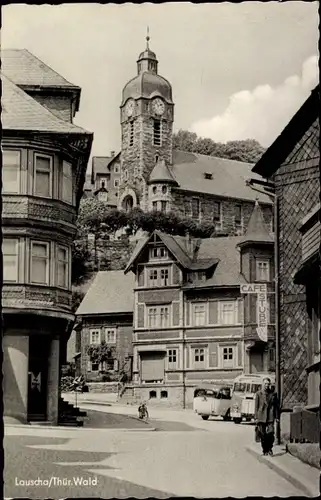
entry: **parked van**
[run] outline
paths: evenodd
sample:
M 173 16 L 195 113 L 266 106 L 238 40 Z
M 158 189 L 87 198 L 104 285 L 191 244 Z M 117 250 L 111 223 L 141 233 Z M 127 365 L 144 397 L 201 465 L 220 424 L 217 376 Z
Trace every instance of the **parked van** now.
M 257 391 L 262 389 L 262 385 L 264 378 L 270 378 L 273 386 L 275 383 L 275 375 L 267 373 L 256 373 L 252 374 L 243 374 L 239 376 L 234 380 L 232 392 L 230 415 L 236 425 L 244 421 L 252 421 L 255 417 L 255 395 Z
M 201 416 L 203 420 L 208 420 L 209 416 L 221 416 L 225 420 L 230 420 L 231 387 L 224 386 L 217 388 L 208 388 L 205 386 L 197 388 L 194 392 L 194 400 L 193 407 L 197 414 Z

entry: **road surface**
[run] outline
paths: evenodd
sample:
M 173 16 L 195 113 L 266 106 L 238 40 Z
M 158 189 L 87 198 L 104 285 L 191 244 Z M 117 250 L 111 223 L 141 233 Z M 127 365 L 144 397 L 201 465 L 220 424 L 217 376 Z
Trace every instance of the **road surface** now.
M 130 496 L 138 498 L 164 498 L 173 496 L 204 497 L 216 498 L 220 497 L 275 496 L 281 497 L 302 496 L 301 492 L 247 452 L 245 448 L 253 439 L 253 426 L 235 424 L 218 420 L 202 421 L 197 415 L 190 412 L 151 410 L 151 424 L 160 430 L 152 431 L 109 429 L 54 429 L 6 426 L 4 445 L 5 451 L 5 497 L 51 498 L 82 497 L 122 498 Z M 134 408 L 102 407 L 96 406 L 86 407 L 112 413 L 115 419 L 120 412 L 129 414 L 135 412 Z M 28 480 L 38 480 L 38 484 L 28 485 Z

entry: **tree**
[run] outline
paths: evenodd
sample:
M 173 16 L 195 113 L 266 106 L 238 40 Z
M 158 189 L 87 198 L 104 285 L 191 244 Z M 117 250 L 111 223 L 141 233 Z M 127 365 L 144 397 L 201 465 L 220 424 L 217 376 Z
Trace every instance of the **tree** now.
M 80 285 L 86 278 L 88 273 L 88 262 L 90 258 L 90 253 L 87 247 L 87 239 L 81 238 L 83 239 L 77 239 L 73 242 L 72 251 L 72 284 Z
M 235 160 L 244 162 L 255 163 L 261 157 L 265 150 L 256 140 L 252 139 L 233 141 L 229 141 L 226 143 L 215 142 L 214 139 L 198 137 L 197 134 L 184 130 L 179 130 L 178 132 L 173 134 L 173 147 L 184 151 Z
M 184 130 L 180 129 L 178 132 L 173 134 L 173 148 L 176 149 L 189 152 L 194 152 L 195 144 L 197 140 L 197 134 Z
M 91 362 L 99 364 L 114 359 L 115 349 L 115 348 L 109 345 L 104 341 L 101 342 L 103 343 L 97 345 L 91 344 L 87 346 L 87 353 L 91 361 Z

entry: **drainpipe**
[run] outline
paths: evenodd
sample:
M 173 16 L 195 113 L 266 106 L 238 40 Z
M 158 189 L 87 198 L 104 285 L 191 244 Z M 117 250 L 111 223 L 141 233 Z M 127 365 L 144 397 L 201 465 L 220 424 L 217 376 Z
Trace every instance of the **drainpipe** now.
M 185 376 L 186 378 L 185 367 L 185 301 L 184 292 L 182 289 L 182 310 L 183 316 L 182 327 L 183 337 L 182 341 L 183 347 L 182 359 L 183 371 L 182 375 L 183 377 L 183 409 L 186 409 L 186 383 Z
M 274 198 L 274 220 L 275 238 L 274 251 L 275 273 L 275 343 L 276 365 L 276 389 L 280 404 L 281 408 L 281 371 L 280 367 L 281 363 L 280 340 L 280 296 L 279 273 L 280 269 L 279 260 L 279 243 L 280 239 L 279 232 L 279 197 L 275 193 Z M 280 420 L 276 424 L 276 440 L 278 445 L 282 444 L 281 443 L 281 431 Z

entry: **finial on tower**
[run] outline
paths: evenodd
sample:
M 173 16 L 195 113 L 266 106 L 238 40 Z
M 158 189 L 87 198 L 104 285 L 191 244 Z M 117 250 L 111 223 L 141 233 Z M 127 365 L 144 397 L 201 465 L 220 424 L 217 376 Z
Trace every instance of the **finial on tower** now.
M 147 26 L 147 34 L 146 39 L 147 43 L 146 46 L 146 50 L 149 50 L 149 42 L 150 38 L 149 33 L 149 26 Z

